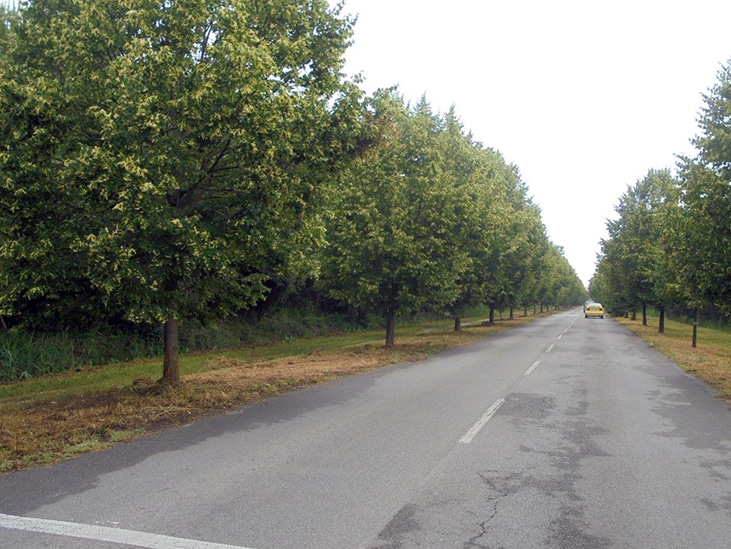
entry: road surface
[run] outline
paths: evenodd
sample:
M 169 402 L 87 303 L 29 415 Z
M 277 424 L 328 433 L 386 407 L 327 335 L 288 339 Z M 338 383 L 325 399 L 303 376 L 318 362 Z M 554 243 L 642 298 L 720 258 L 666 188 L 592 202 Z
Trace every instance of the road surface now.
M 731 541 L 731 411 L 713 393 L 611 320 L 585 319 L 579 309 L 547 317 L 416 364 L 397 365 L 280 397 L 50 467 L 0 477 L 0 548 L 118 549 L 129 546 L 160 549 L 389 548 L 659 548 L 729 548 Z

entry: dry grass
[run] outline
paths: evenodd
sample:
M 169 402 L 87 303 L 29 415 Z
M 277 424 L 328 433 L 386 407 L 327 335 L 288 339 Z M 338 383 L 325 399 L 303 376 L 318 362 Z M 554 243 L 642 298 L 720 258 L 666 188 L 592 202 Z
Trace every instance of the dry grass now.
M 30 400 L 17 401 L 10 398 L 0 403 L 0 473 L 52 463 L 87 452 L 103 449 L 117 442 L 125 441 L 166 426 L 190 422 L 194 419 L 310 385 L 326 382 L 391 364 L 418 361 L 445 349 L 474 342 L 487 334 L 531 320 L 520 318 L 513 321 L 504 321 L 493 327 L 473 327 L 458 333 L 446 330 L 399 338 L 395 347 L 388 349 L 378 344 L 362 345 L 336 350 L 321 351 L 253 363 L 220 355 L 209 357 L 206 371 L 184 376 L 182 386 L 176 389 L 162 388 L 154 379 L 138 379 L 126 387 L 99 390 L 94 393 L 61 397 L 41 394 Z
M 490 334 L 538 318 L 534 316 L 510 321 L 500 321 L 494 326 L 471 326 L 459 333 L 442 328 L 407 337 L 398 337 L 396 347 L 388 349 L 377 343 L 343 346 L 335 349 L 312 351 L 281 358 L 253 361 L 222 354 L 207 356 L 198 372 L 184 377 L 182 386 L 176 390 L 163 388 L 150 378 L 140 378 L 124 386 L 78 392 L 85 383 L 84 372 L 61 375 L 78 377 L 75 392 L 67 394 L 41 390 L 31 398 L 26 395 L 10 395 L 0 400 L 0 473 L 56 462 L 88 452 L 102 449 L 164 427 L 183 423 L 310 385 L 326 382 L 389 365 L 418 361 L 448 348 L 469 344 Z M 721 398 L 731 402 L 731 334 L 701 331 L 699 348 L 693 350 L 690 344 L 690 327 L 669 321 L 666 334 L 657 334 L 657 327 L 643 327 L 640 321 L 616 319 L 683 368 L 717 387 Z
M 719 398 L 731 403 L 731 333 L 705 328 L 699 328 L 698 344 L 697 348 L 692 348 L 692 326 L 666 319 L 666 333 L 658 333 L 657 319 L 650 317 L 649 326 L 643 326 L 640 318 L 635 321 L 623 318 L 615 318 L 615 320 L 643 339 L 650 346 L 661 352 L 679 366 L 693 375 L 705 381 L 717 389 Z

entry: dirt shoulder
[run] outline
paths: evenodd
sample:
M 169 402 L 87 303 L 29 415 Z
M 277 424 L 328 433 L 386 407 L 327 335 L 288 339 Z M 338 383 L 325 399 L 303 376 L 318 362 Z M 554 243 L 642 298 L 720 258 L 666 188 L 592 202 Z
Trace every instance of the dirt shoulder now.
M 32 403 L 4 405 L 0 419 L 0 473 L 53 463 L 135 438 L 164 427 L 180 424 L 310 385 L 322 383 L 389 365 L 417 361 L 449 348 L 471 343 L 495 332 L 536 318 L 502 322 L 493 327 L 475 326 L 460 332 L 446 331 L 421 334 L 417 336 L 400 338 L 395 347 L 388 349 L 379 344 L 369 344 L 332 351 L 321 351 L 254 363 L 218 356 L 210 357 L 208 371 L 186 376 L 178 389 L 164 389 L 151 379 L 137 379 L 129 386 L 68 398 L 42 398 Z
M 477 322 L 458 332 L 447 329 L 425 331 L 412 337 L 398 337 L 396 347 L 387 349 L 379 342 L 342 347 L 336 350 L 323 350 L 259 361 L 230 358 L 222 354 L 206 356 L 203 372 L 184 376 L 181 387 L 174 390 L 161 388 L 152 378 L 140 378 L 122 387 L 96 391 L 85 391 L 75 397 L 35 394 L 32 402 L 7 399 L 0 403 L 0 474 L 44 464 L 53 463 L 129 440 L 168 426 L 181 424 L 311 385 L 324 383 L 389 365 L 419 361 L 446 349 L 471 343 L 495 333 L 534 320 L 543 314 L 484 326 Z M 666 334 L 658 334 L 657 329 L 624 319 L 615 319 L 686 370 L 716 387 L 720 398 L 731 403 L 731 374 L 727 333 L 719 335 L 717 341 L 712 341 L 711 333 L 703 334 L 703 344 L 696 350 L 689 346 L 688 327 L 671 323 Z M 78 377 L 78 386 L 84 387 L 83 372 Z

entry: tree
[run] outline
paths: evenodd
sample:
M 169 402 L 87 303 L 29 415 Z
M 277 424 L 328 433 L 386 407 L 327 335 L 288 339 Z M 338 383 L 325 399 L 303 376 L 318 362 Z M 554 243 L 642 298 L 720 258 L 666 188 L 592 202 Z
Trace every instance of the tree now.
M 443 151 L 444 167 L 443 173 L 448 173 L 450 181 L 455 185 L 461 201 L 453 229 L 457 245 L 469 256 L 469 260 L 457 283 L 459 290 L 457 298 L 446 309 L 455 318 L 455 330 L 461 330 L 461 316 L 467 308 L 484 305 L 491 286 L 490 271 L 496 268 L 495 259 L 498 243 L 506 239 L 509 220 L 509 209 L 502 177 L 507 168 L 500 154 L 473 141 L 472 136 L 465 133 L 452 108 L 445 117 L 444 131 L 440 135 L 440 145 Z
M 642 263 L 642 277 L 648 281 L 650 287 L 649 302 L 657 307 L 660 314 L 658 331 L 663 334 L 665 326 L 665 316 L 667 308 L 681 301 L 681 294 L 679 290 L 678 275 L 673 263 L 673 256 L 675 252 L 675 232 L 677 225 L 679 191 L 678 182 L 671 174 L 669 170 L 651 170 L 643 181 L 640 189 L 647 205 L 644 212 L 649 218 L 647 224 L 648 228 L 645 238 L 644 256 Z
M 564 256 L 563 248 L 552 243 L 547 247 L 543 259 L 542 276 L 540 282 L 539 298 L 542 306 L 565 307 L 572 305 L 577 305 L 583 301 L 586 294 L 586 290 L 575 271 Z
M 328 225 L 328 247 L 323 263 L 321 283 L 332 296 L 351 305 L 379 315 L 386 320 L 386 346 L 394 346 L 396 317 L 426 308 L 441 309 L 457 298 L 459 279 L 470 259 L 459 246 L 454 229 L 463 202 L 457 188 L 444 170 L 440 150 L 437 145 L 442 123 L 423 98 L 413 109 L 408 108 L 394 90 L 382 90 L 371 99 L 369 109 L 370 123 L 374 132 L 374 145 L 354 162 L 344 174 L 341 187 L 333 196 L 333 214 Z
M 211 0 L 148 2 L 141 0 L 34 0 L 23 10 L 0 63 L 0 231 L 0 313 L 23 317 L 29 323 L 42 319 L 62 322 L 71 315 L 116 315 L 138 322 L 165 323 L 163 383 L 178 384 L 177 326 L 180 319 L 218 317 L 249 307 L 266 294 L 265 281 L 273 271 L 313 272 L 315 265 L 310 252 L 324 237 L 316 199 L 353 141 L 353 112 L 357 110 L 357 89 L 341 77 L 342 55 L 349 44 L 353 21 L 328 8 L 326 0 L 257 0 L 246 2 Z
M 728 64 L 718 72 L 718 81 L 704 97 L 705 103 L 698 121 L 701 133 L 692 141 L 697 150 L 697 157 L 680 157 L 677 180 L 666 170 L 652 170 L 623 196 L 617 209 L 620 219 L 608 223 L 610 238 L 602 242 L 602 250 L 591 292 L 600 291 L 612 309 L 629 308 L 638 303 L 653 303 L 660 308 L 660 331 L 664 330 L 664 314 L 666 307 L 672 306 L 692 309 L 694 313 L 694 347 L 700 308 L 710 308 L 727 318 L 731 313 L 731 223 L 731 124 L 729 117 L 731 110 L 731 68 Z
M 648 304 L 658 306 L 662 312 L 674 295 L 672 270 L 669 266 L 668 259 L 673 247 L 668 238 L 669 231 L 673 230 L 671 209 L 677 206 L 677 184 L 669 170 L 649 170 L 646 176 L 634 184 L 620 199 L 616 209 L 619 219 L 607 222 L 611 242 L 604 245 L 605 256 L 611 264 L 613 293 L 625 309 L 634 310 L 641 305 L 643 313 L 643 325 L 647 325 L 646 308 Z
M 508 240 L 510 246 L 504 255 L 501 265 L 501 269 L 505 274 L 505 284 L 504 291 L 511 318 L 515 307 L 522 304 L 526 309 L 529 301 L 536 298 L 539 278 L 541 274 L 541 258 L 546 252 L 548 241 L 543 223 L 540 217 L 540 210 L 526 197 L 517 207 L 511 216 L 508 234 Z
M 682 217 L 680 230 L 687 235 L 682 239 L 680 253 L 685 257 L 683 274 L 698 302 L 692 305 L 712 304 L 727 316 L 731 314 L 731 218 L 731 107 L 731 62 L 719 70 L 717 83 L 704 96 L 705 105 L 699 118 L 700 135 L 692 141 L 698 152 L 696 159 L 682 158 L 680 168 Z
M 642 235 L 641 227 L 635 226 L 636 218 L 632 215 L 636 208 L 636 197 L 629 186 L 628 191 L 621 197 L 615 210 L 619 215 L 619 219 L 607 221 L 608 240 L 602 242 L 602 251 L 610 266 L 610 284 L 613 289 L 616 303 L 614 311 L 631 312 L 635 317 L 640 294 L 643 290 L 638 273 L 638 265 Z
M 589 294 L 593 300 L 600 302 L 604 305 L 605 309 L 609 308 L 609 301 L 610 291 L 607 272 L 607 268 L 608 264 L 603 255 L 597 253 L 597 258 L 595 271 L 589 282 Z
M 519 270 L 525 258 L 521 257 L 519 249 L 521 239 L 520 235 L 524 228 L 525 219 L 521 218 L 520 212 L 526 205 L 527 189 L 519 174 L 517 167 L 505 163 L 500 154 L 494 153 L 497 159 L 492 176 L 494 183 L 491 188 L 492 200 L 498 204 L 498 208 L 489 213 L 485 220 L 489 225 L 489 230 L 494 236 L 489 240 L 490 244 L 480 256 L 480 278 L 482 283 L 483 303 L 490 307 L 489 323 L 493 323 L 495 310 L 511 304 L 511 293 L 520 276 Z
M 730 183 L 713 170 L 693 161 L 686 161 L 681 170 L 681 214 L 676 218 L 675 235 L 673 243 L 675 264 L 683 284 L 683 294 L 687 296 L 685 305 L 693 308 L 713 305 L 726 315 L 731 314 L 731 237 L 731 194 Z
M 697 162 L 711 170 L 721 179 L 727 183 L 731 182 L 731 120 L 729 120 L 729 112 L 731 108 L 731 60 L 717 73 L 717 82 L 703 97 L 705 104 L 701 111 L 698 123 L 701 134 L 695 137 L 692 141 L 698 152 Z
M 673 273 L 674 281 L 666 286 L 667 292 L 683 306 L 692 309 L 694 317 L 693 347 L 697 347 L 697 332 L 700 308 L 711 308 L 727 318 L 731 315 L 731 257 L 728 251 L 731 247 L 731 137 L 731 125 L 728 114 L 731 110 L 731 69 L 725 65 L 718 74 L 718 81 L 704 97 L 705 104 L 699 118 L 700 135 L 693 140 L 697 153 L 696 158 L 682 157 L 679 164 L 679 181 L 674 208 L 669 211 L 670 228 L 664 236 L 669 252 L 663 259 L 661 273 L 667 270 Z

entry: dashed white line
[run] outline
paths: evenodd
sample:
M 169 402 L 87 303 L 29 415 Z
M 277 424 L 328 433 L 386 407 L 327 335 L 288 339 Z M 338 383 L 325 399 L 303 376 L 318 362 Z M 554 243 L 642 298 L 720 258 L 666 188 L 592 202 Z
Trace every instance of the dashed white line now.
M 524 374 L 524 376 L 528 376 L 539 366 L 541 362 L 542 361 L 538 360 L 533 363 L 533 364 Z
M 484 426 L 502 405 L 505 401 L 505 399 L 501 398 L 493 404 L 459 441 L 460 443 L 469 444 Z
M 60 536 L 115 543 L 148 549 L 252 549 L 243 547 L 173 537 L 156 534 L 99 526 L 60 521 L 0 514 L 0 528 L 10 529 L 49 534 Z
M 486 412 L 470 429 L 459 441 L 460 443 L 469 444 L 474 438 L 505 401 L 505 399 L 501 398 L 492 405 Z M 523 374 L 525 376 L 530 376 L 541 363 L 541 360 L 536 360 Z M 576 317 L 571 323 L 571 325 L 561 334 L 556 338 L 559 340 L 566 334 L 573 325 L 576 320 Z M 545 351 L 545 353 L 551 353 L 555 346 L 555 344 L 551 344 Z

